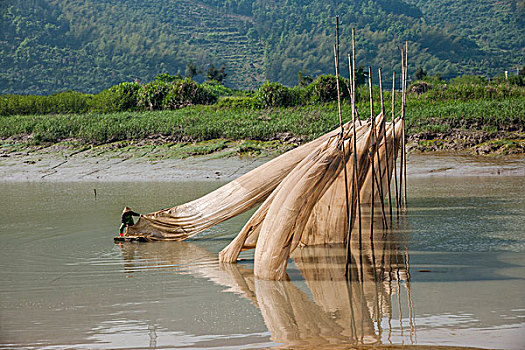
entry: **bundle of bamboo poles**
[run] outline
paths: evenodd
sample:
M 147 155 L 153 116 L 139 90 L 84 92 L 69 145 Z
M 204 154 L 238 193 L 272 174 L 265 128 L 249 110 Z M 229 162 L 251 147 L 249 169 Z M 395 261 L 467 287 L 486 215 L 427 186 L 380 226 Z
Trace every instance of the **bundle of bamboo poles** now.
M 379 82 L 381 101 L 381 112 L 375 116 L 372 89 L 372 69 L 368 71 L 368 82 L 370 94 L 370 119 L 360 120 L 356 109 L 355 54 L 355 29 L 352 30 L 352 53 L 348 55 L 350 69 L 352 114 L 350 122 L 343 123 L 339 86 L 339 20 L 337 16 L 336 29 L 336 42 L 334 46 L 335 68 L 338 93 L 338 105 L 339 127 L 315 140 L 294 150 L 282 155 L 205 196 L 188 203 L 142 216 L 136 224 L 128 229 L 126 236 L 143 237 L 149 240 L 185 240 L 221 222 L 248 210 L 262 202 L 262 204 L 231 243 L 220 254 L 220 261 L 234 263 L 242 250 L 255 249 L 255 276 L 262 279 L 277 280 L 286 279 L 286 267 L 291 252 L 299 245 L 313 245 L 337 243 L 347 243 L 347 256 L 350 256 L 353 227 L 357 228 L 358 242 L 362 242 L 362 207 L 369 204 L 371 209 L 370 232 L 373 237 L 374 205 L 378 202 L 381 206 L 383 227 L 388 228 L 385 200 L 388 194 L 389 213 L 392 218 L 391 178 L 394 174 L 395 200 L 398 214 L 400 209 L 406 208 L 406 160 L 405 137 L 406 70 L 407 52 L 402 50 L 402 100 L 401 115 L 395 116 L 395 85 L 392 86 L 392 114 L 390 123 L 386 121 L 381 74 L 379 69 Z M 397 161 L 398 151 L 400 155 L 398 182 Z

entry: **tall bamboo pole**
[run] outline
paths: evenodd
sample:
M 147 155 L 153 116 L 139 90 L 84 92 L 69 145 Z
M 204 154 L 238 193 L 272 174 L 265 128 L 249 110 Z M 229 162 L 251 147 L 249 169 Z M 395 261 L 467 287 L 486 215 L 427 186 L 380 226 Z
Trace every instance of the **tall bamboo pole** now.
M 406 123 L 404 123 L 403 138 L 404 164 L 403 162 L 404 172 L 403 170 L 404 178 L 404 206 L 405 212 L 407 209 L 407 194 L 406 165 L 407 154 L 406 147 Z M 408 41 L 406 41 L 405 44 L 405 97 L 403 107 L 404 109 L 406 105 L 407 86 L 408 74 Z M 405 119 L 403 116 L 403 120 L 405 121 Z
M 373 239 L 374 205 L 375 200 L 374 179 L 375 175 L 374 162 L 374 156 L 376 145 L 375 125 L 375 121 L 373 101 L 372 78 L 372 73 L 370 65 L 369 68 L 369 74 L 368 78 L 370 98 L 370 105 L 371 123 L 372 141 L 372 145 L 373 149 L 370 153 L 371 169 L 371 174 L 372 178 L 371 185 L 371 209 L 370 232 L 370 237 L 372 243 Z
M 351 200 L 350 219 L 348 224 L 348 228 L 346 244 L 346 265 L 345 276 L 348 282 L 349 276 L 349 265 L 351 250 L 350 243 L 351 245 L 351 234 L 353 223 L 355 219 L 356 189 L 356 147 L 355 149 L 356 141 L 351 145 L 354 147 L 353 154 L 352 184 L 351 189 Z M 353 95 L 353 75 L 351 58 L 351 54 L 348 54 L 349 71 L 350 79 L 350 95 L 352 106 L 354 102 Z M 356 134 L 355 129 L 355 119 L 352 114 L 353 128 L 353 140 L 355 141 Z
M 389 209 L 390 219 L 392 216 L 392 209 L 391 188 L 389 162 L 389 158 L 387 138 L 386 129 L 386 121 L 384 101 L 383 91 L 382 84 L 382 72 L 380 67 L 378 71 L 379 75 L 379 83 L 381 103 L 381 110 L 383 117 L 383 134 L 384 144 L 386 159 L 386 169 L 387 187 L 389 203 Z
M 345 151 L 344 140 L 344 130 L 342 117 L 341 104 L 340 90 L 339 77 L 339 16 L 336 16 L 336 43 L 334 47 L 335 64 L 336 82 L 337 89 L 338 109 L 338 113 L 340 125 L 340 137 L 342 141 L 342 147 L 344 167 L 343 168 L 344 173 L 345 193 L 346 215 L 346 219 L 349 227 L 351 223 L 350 216 L 350 211 L 348 193 L 348 186 L 347 163 L 347 159 Z
M 338 105 L 338 112 L 340 124 L 340 137 L 342 142 L 343 162 L 344 168 L 343 166 L 345 189 L 346 216 L 347 223 L 350 221 L 350 211 L 348 199 L 348 179 L 346 166 L 347 164 L 347 159 L 345 151 L 344 140 L 344 130 L 342 118 L 341 105 L 340 94 L 339 77 L 338 60 L 339 62 L 337 43 L 334 47 L 335 62 L 336 80 L 337 91 Z M 338 30 L 337 33 L 338 36 Z
M 399 213 L 398 189 L 397 174 L 397 166 L 396 162 L 397 158 L 396 147 L 395 122 L 395 71 L 393 72 L 392 93 L 392 132 L 394 152 L 393 153 L 393 164 L 394 178 L 395 190 L 396 208 L 396 212 Z
M 404 56 L 404 52 L 401 48 L 401 65 L 402 69 L 401 74 L 401 88 L 402 96 L 401 94 L 402 99 L 401 104 L 401 118 L 404 123 L 405 117 L 404 119 L 405 107 L 404 109 L 405 101 L 405 75 Z M 401 156 L 400 161 L 399 191 L 398 204 L 401 208 L 402 206 L 403 182 L 403 163 L 404 159 L 403 142 L 403 134 L 404 130 L 402 130 L 401 146 L 400 153 Z
M 360 195 L 359 174 L 357 166 L 357 152 L 354 152 L 355 162 L 354 161 L 355 181 L 357 198 L 358 220 L 359 249 L 359 257 L 361 269 L 360 277 L 360 281 L 363 282 L 362 242 L 362 217 Z M 354 149 L 358 150 L 357 149 L 356 131 L 356 127 L 355 123 L 357 118 L 356 103 L 356 87 L 355 64 L 355 28 L 352 28 L 352 56 L 353 78 L 353 87 L 352 112 L 352 116 L 354 128 Z
M 388 225 L 384 205 L 384 199 L 383 178 L 380 153 L 380 148 L 376 143 L 375 150 L 377 159 L 378 167 L 378 173 L 379 181 L 376 176 L 374 172 L 374 175 L 377 183 L 376 184 L 378 187 L 378 192 L 380 200 L 383 223 L 384 227 L 388 227 Z M 383 114 L 383 118 L 381 124 L 380 130 L 385 126 L 384 119 L 384 102 L 381 95 L 381 110 Z M 376 134 L 376 128 L 373 131 L 377 144 L 379 138 L 379 134 Z
M 360 249 L 362 246 L 361 212 L 360 195 L 357 162 L 357 154 L 356 119 L 355 96 L 355 28 L 352 28 L 352 65 L 351 63 L 352 71 L 352 92 L 351 101 L 353 132 L 353 173 L 352 190 L 357 198 L 358 226 Z M 350 257 L 352 224 L 353 220 L 352 219 L 348 229 L 347 242 L 347 254 L 345 275 L 348 279 L 349 263 Z M 350 214 L 354 217 L 354 211 Z M 360 251 L 360 260 L 362 259 Z M 361 282 L 362 280 L 362 272 L 361 274 Z

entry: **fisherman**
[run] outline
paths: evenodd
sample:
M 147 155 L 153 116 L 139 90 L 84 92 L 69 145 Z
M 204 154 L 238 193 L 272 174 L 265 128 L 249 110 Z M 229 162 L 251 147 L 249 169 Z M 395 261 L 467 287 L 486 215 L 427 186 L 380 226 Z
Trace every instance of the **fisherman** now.
M 135 212 L 129 207 L 126 206 L 123 211 L 121 217 L 121 224 L 119 232 L 121 237 L 123 237 L 124 232 L 126 232 L 128 227 L 133 225 L 135 224 L 133 218 L 133 216 L 140 216 L 140 214 Z

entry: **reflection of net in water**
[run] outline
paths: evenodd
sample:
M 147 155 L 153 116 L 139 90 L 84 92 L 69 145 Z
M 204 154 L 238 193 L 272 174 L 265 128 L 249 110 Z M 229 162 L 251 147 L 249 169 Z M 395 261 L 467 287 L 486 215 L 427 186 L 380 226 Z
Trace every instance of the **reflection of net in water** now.
M 122 245 L 123 253 L 127 262 L 124 272 L 137 272 L 149 269 L 162 269 L 168 272 L 187 274 L 211 280 L 216 284 L 227 287 L 227 291 L 247 298 L 259 309 L 274 342 L 283 343 L 285 347 L 327 347 L 344 344 L 376 344 L 389 341 L 393 330 L 397 335 L 413 341 L 415 333 L 407 260 L 408 252 L 402 250 L 396 235 L 390 233 L 388 240 L 378 237 L 371 246 L 369 235 L 363 234 L 364 255 L 361 263 L 358 256 L 352 256 L 352 273 L 350 281 L 345 280 L 345 248 L 342 244 L 335 245 L 299 248 L 292 256 L 311 293 L 312 299 L 292 281 L 267 281 L 254 278 L 252 269 L 234 264 L 220 264 L 214 254 L 194 244 L 183 242 L 168 244 Z M 403 309 L 408 309 L 409 325 L 404 335 L 402 314 L 401 294 L 404 285 L 407 292 L 408 304 Z M 391 327 L 396 304 L 400 318 L 399 326 Z

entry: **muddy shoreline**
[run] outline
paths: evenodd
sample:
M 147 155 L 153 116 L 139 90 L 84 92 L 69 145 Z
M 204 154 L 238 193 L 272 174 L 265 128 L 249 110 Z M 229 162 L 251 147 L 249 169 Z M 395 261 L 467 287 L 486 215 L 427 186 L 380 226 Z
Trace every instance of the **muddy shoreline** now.
M 64 143 L 45 146 L 31 146 L 16 144 L 3 144 L 0 154 L 0 182 L 92 182 L 105 181 L 109 182 L 160 181 L 231 181 L 297 145 L 293 143 L 285 143 L 258 145 L 254 143 L 248 148 L 245 143 L 222 142 L 221 147 L 216 147 L 216 143 L 205 142 L 201 145 L 192 144 L 186 145 L 187 149 L 179 145 L 146 142 L 109 144 L 95 147 Z M 409 153 L 407 159 L 407 177 L 447 176 L 525 176 L 525 158 L 524 154 L 510 155 L 476 155 L 466 151 L 445 151 L 419 152 L 417 147 L 408 145 Z

